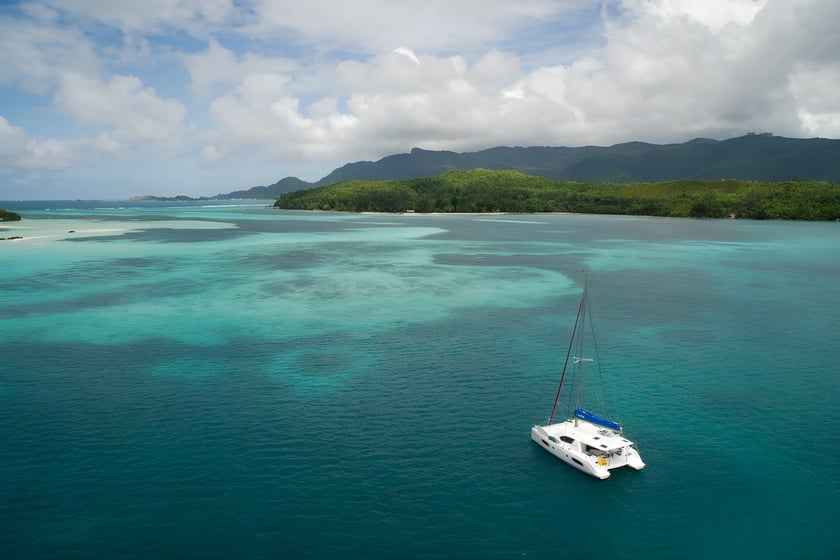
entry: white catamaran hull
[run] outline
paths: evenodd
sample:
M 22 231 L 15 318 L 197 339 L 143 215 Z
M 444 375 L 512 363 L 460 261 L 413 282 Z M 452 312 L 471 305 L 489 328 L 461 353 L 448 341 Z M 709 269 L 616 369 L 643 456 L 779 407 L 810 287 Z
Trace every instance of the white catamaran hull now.
M 576 419 L 571 419 L 561 423 L 542 426 L 534 426 L 531 430 L 531 438 L 547 451 L 571 466 L 591 476 L 604 480 L 610 476 L 610 470 L 624 466 L 628 466 L 636 470 L 641 470 L 645 465 L 633 443 L 623 437 L 621 433 Z

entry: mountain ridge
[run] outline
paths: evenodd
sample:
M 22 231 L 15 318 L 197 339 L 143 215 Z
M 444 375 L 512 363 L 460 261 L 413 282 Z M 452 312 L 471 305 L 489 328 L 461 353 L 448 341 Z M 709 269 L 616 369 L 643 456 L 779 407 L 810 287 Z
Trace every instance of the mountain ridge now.
M 817 138 L 804 139 L 775 136 L 769 133 L 751 133 L 744 136 L 721 140 L 697 138 L 681 143 L 661 144 L 633 141 L 607 146 L 556 147 L 548 146 L 499 146 L 473 152 L 438 151 L 415 148 L 407 153 L 389 155 L 375 161 L 360 161 L 343 164 L 316 182 L 307 182 L 295 177 L 286 177 L 273 184 L 217 195 L 218 198 L 271 198 L 289 192 L 351 180 L 409 179 L 434 176 L 450 170 L 489 169 L 494 170 L 513 169 L 529 175 L 564 180 L 624 183 L 688 180 L 736 179 L 773 182 L 795 179 L 820 180 L 840 183 L 840 140 Z

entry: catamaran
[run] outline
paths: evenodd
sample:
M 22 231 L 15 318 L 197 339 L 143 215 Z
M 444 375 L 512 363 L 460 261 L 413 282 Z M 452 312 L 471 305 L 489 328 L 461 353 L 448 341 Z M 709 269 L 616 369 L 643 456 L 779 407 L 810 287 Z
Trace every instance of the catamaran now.
M 531 439 L 556 457 L 589 475 L 602 479 L 608 478 L 612 469 L 627 466 L 640 471 L 645 465 L 634 443 L 624 437 L 622 424 L 602 417 L 580 406 L 582 377 L 585 365 L 595 360 L 584 357 L 584 332 L 587 327 L 589 306 L 587 277 L 579 306 L 553 407 L 547 424 L 542 426 L 536 425 L 531 428 Z M 561 422 L 553 423 L 570 360 L 574 371 L 574 390 L 569 392 L 575 399 L 574 409 L 570 417 Z M 571 354 L 576 347 L 577 357 Z

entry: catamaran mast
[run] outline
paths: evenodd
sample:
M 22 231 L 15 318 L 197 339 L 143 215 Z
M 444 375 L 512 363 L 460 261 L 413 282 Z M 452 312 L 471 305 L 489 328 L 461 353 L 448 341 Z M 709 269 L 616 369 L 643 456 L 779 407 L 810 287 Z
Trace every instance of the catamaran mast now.
M 576 360 L 577 369 L 576 374 L 576 400 L 575 409 L 580 408 L 580 403 L 582 380 L 582 375 L 583 363 L 586 361 L 584 357 L 583 350 L 585 334 L 586 316 L 588 301 L 588 275 L 585 274 L 584 288 L 581 305 L 581 322 L 580 333 L 578 339 L 578 356 Z M 577 424 L 577 418 L 574 423 Z
M 548 420 L 548 426 L 552 423 L 555 414 L 564 380 L 575 339 L 575 336 L 584 314 L 586 297 L 586 284 L 588 284 L 588 277 L 586 278 L 583 297 L 581 299 L 569 344 L 560 380 L 550 416 Z

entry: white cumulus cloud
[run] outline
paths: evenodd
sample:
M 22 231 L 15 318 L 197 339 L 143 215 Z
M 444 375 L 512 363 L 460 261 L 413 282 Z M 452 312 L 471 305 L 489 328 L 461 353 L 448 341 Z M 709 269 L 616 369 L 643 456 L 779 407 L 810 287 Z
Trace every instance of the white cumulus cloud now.
M 115 141 L 131 146 L 142 146 L 164 151 L 175 151 L 181 146 L 185 112 L 183 104 L 175 100 L 160 98 L 152 88 L 144 88 L 140 79 L 134 76 L 114 75 L 106 82 L 89 76 L 65 71 L 61 76 L 54 101 L 57 109 L 81 123 L 103 127 Z
M 0 116 L 0 167 L 15 168 L 26 171 L 45 171 L 65 169 L 71 164 L 72 157 L 71 150 L 67 143 L 51 138 L 41 139 L 29 137 L 21 128 L 11 125 L 4 117 Z

